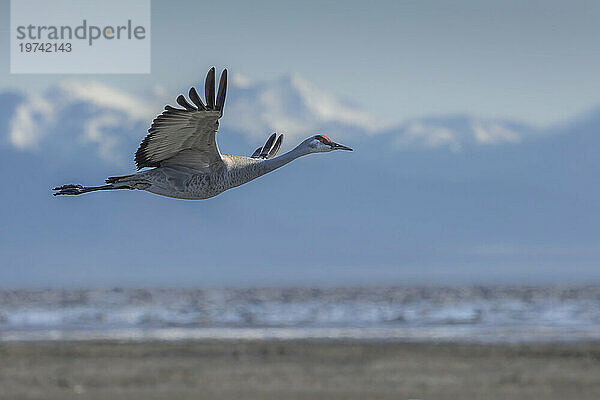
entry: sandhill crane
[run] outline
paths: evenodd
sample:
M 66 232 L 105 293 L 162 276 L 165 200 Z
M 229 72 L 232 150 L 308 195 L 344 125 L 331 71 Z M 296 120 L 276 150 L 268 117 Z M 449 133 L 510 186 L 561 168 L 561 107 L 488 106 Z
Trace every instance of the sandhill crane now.
M 283 135 L 274 134 L 270 136 L 264 146 L 258 148 L 250 157 L 221 154 L 216 142 L 216 134 L 224 107 L 227 83 L 227 70 L 223 70 L 215 100 L 215 67 L 209 70 L 205 82 L 205 92 L 206 104 L 203 103 L 194 87 L 189 90 L 189 98 L 193 105 L 181 94 L 175 99 L 183 109 L 166 106 L 164 111 L 153 120 L 149 132 L 140 145 L 135 155 L 135 162 L 138 170 L 146 167 L 153 168 L 128 175 L 106 178 L 106 185 L 89 187 L 71 184 L 56 187 L 54 195 L 77 195 L 93 191 L 123 189 L 133 189 L 144 190 L 155 194 L 182 199 L 206 199 L 248 182 L 285 165 L 297 158 L 308 154 L 352 149 L 332 141 L 324 135 L 315 135 L 305 140 L 292 150 L 282 155 L 277 156 L 282 144 Z

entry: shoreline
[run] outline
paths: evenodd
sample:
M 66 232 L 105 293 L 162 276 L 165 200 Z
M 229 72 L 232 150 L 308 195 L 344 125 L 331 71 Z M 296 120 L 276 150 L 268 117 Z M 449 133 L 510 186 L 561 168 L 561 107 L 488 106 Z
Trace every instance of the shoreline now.
M 278 340 L 268 341 L 246 340 L 199 340 L 132 342 L 103 340 L 99 341 L 67 341 L 0 343 L 0 398 L 55 399 L 84 398 L 88 399 L 117 398 L 139 399 L 194 398 L 234 399 L 245 398 L 276 399 L 418 399 L 456 399 L 465 398 L 510 399 L 534 398 L 555 399 L 571 398 L 586 399 L 600 398 L 600 342 L 571 343 L 485 344 L 451 343 L 373 342 L 338 340 Z
M 282 338 L 274 337 L 262 338 L 228 337 L 224 338 L 206 337 L 197 338 L 193 337 L 187 337 L 171 339 L 159 339 L 152 337 L 147 338 L 105 337 L 101 337 L 67 339 L 63 338 L 39 339 L 0 339 L 0 347 L 39 345 L 59 345 L 64 346 L 81 344 L 88 345 L 154 345 L 175 346 L 185 344 L 203 344 L 228 345 L 253 344 L 275 344 L 279 343 L 294 344 L 309 343 L 323 345 L 330 345 L 401 346 L 445 346 L 499 347 L 505 348 L 520 347 L 535 348 L 572 347 L 600 347 L 600 340 L 595 339 L 585 340 L 576 339 L 572 340 L 563 339 L 553 340 L 493 341 L 453 339 L 425 340 L 400 338 L 395 339 L 391 338 L 381 339 L 375 338 L 335 337 L 316 337 Z

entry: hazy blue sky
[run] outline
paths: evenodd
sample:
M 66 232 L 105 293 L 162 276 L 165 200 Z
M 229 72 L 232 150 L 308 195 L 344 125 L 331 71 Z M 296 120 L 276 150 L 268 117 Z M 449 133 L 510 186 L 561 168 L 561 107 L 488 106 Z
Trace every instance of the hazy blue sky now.
M 17 172 L 4 174 L 0 211 L 0 262 L 4 271 L 0 286 L 150 284 L 300 284 L 536 282 L 599 281 L 600 197 L 598 153 L 600 122 L 600 2 L 529 1 L 299 2 L 230 2 L 152 1 L 152 74 L 143 75 L 9 75 L 9 1 L 0 0 L 0 95 L 0 170 Z M 65 183 L 99 184 L 108 176 L 133 172 L 132 156 L 155 113 L 194 83 L 201 83 L 210 65 L 269 84 L 246 87 L 231 85 L 218 139 L 222 151 L 249 155 L 273 131 L 286 133 L 283 152 L 318 131 L 357 149 L 352 153 L 309 156 L 261 179 L 203 202 L 184 202 L 136 192 L 100 193 L 72 198 L 52 198 L 50 188 Z M 429 117 L 373 132 L 373 118 L 360 118 L 363 112 L 328 95 L 349 99 L 385 121 L 398 122 L 410 117 Z M 54 87 L 42 95 L 12 94 L 7 89 L 36 91 Z M 157 84 L 167 89 L 158 96 L 142 97 Z M 323 91 L 313 89 L 301 79 L 276 79 L 294 73 Z M 463 112 L 467 117 L 430 117 Z M 554 123 L 578 116 L 566 125 Z M 517 122 L 487 119 L 501 116 Z M 519 120 L 548 128 L 518 124 Z
M 489 117 L 502 116 L 540 124 L 558 121 L 600 104 L 600 48 L 597 44 L 600 36 L 600 2 L 594 1 L 451 1 L 250 1 L 205 2 L 152 0 L 152 75 L 93 76 L 94 79 L 140 90 L 158 82 L 173 90 L 186 87 L 193 81 L 201 81 L 207 67 L 214 64 L 245 75 L 254 80 L 268 80 L 279 75 L 296 73 L 326 90 L 351 99 L 386 120 L 397 121 L 405 118 L 432 114 L 465 113 Z M 66 77 L 58 75 L 9 75 L 9 59 L 3 56 L 0 60 L 0 87 L 33 88 L 46 86 Z M 8 54 L 9 1 L 2 0 L 0 8 L 0 52 Z

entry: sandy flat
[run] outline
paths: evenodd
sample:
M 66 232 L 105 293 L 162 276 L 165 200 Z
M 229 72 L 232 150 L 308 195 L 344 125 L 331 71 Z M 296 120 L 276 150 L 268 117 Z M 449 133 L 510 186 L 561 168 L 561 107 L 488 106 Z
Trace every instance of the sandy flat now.
M 0 399 L 296 399 L 600 399 L 600 344 L 512 345 L 488 345 L 310 342 L 221 342 L 197 341 L 173 343 L 158 342 L 144 343 L 88 342 L 0 344 Z

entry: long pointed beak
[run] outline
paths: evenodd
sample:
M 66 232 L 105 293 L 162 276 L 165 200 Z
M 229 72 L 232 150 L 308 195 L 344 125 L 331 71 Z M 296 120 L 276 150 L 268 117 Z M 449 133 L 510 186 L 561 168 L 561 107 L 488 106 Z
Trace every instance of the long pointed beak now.
M 353 149 L 349 147 L 333 142 L 331 142 L 332 149 L 335 150 L 342 150 L 353 151 Z

